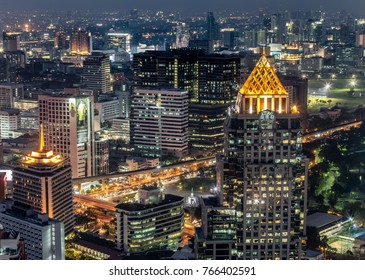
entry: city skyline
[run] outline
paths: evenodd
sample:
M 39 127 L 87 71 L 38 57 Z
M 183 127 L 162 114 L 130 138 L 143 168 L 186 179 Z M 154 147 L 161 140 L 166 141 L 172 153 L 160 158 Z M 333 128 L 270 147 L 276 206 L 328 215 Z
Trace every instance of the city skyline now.
M 91 10 L 103 10 L 118 9 L 128 11 L 131 9 L 150 10 L 176 11 L 184 13 L 186 12 L 191 13 L 191 7 L 194 6 L 194 12 L 215 11 L 215 12 L 224 10 L 231 11 L 235 10 L 249 12 L 261 9 L 270 10 L 274 12 L 285 10 L 322 10 L 331 12 L 340 11 L 356 12 L 357 15 L 361 9 L 363 2 L 362 0 L 350 0 L 345 2 L 341 1 L 323 0 L 320 1 L 310 0 L 304 2 L 300 1 L 278 0 L 280 1 L 258 0 L 253 2 L 245 3 L 239 0 L 229 0 L 224 2 L 217 0 L 209 1 L 209 8 L 206 2 L 202 1 L 197 2 L 192 0 L 180 1 L 158 0 L 152 2 L 145 0 L 132 1 L 132 0 L 123 1 L 123 3 L 116 3 L 112 0 L 107 0 L 102 2 L 95 0 L 87 1 L 87 6 L 83 1 L 75 3 L 74 1 L 66 0 L 61 2 L 54 0 L 47 1 L 45 0 L 35 0 L 30 2 L 25 0 L 20 0 L 16 2 L 8 2 L 2 4 L 2 10 L 22 10 L 26 9 L 33 10 L 66 10 L 70 9 Z

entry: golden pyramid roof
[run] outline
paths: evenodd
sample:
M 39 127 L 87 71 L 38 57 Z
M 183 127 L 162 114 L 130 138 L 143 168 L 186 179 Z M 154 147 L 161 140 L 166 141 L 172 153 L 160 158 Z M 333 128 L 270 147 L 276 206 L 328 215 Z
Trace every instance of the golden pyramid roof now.
M 244 95 L 286 95 L 288 94 L 275 72 L 274 67 L 270 63 L 265 54 L 263 54 L 248 78 L 243 85 L 239 92 Z

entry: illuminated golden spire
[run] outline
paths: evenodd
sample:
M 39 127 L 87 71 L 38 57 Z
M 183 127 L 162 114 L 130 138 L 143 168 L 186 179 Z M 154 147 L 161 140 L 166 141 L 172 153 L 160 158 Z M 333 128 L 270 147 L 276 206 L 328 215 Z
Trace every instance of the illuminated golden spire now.
M 242 87 L 239 92 L 244 95 L 288 95 L 288 94 L 275 72 L 274 68 L 271 65 L 264 52 L 248 78 Z
M 40 125 L 39 141 L 39 151 L 41 151 L 42 152 L 44 148 L 44 129 L 43 122 L 41 122 Z

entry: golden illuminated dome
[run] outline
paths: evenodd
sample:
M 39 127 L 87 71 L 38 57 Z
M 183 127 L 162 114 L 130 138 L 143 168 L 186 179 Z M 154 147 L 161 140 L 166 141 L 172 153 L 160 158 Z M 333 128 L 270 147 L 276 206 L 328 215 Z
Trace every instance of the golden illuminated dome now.
M 239 92 L 244 95 L 288 95 L 286 90 L 280 81 L 277 75 L 276 75 L 274 67 L 271 65 L 265 54 L 263 54 L 248 78 L 242 87 Z

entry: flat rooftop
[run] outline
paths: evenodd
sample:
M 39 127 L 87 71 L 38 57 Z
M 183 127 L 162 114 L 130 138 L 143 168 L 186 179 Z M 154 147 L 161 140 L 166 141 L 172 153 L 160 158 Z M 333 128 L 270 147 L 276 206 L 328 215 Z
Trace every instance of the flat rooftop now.
M 317 212 L 307 216 L 307 226 L 310 227 L 320 228 L 328 225 L 335 222 L 340 222 L 343 218 L 342 216 L 338 216 L 326 213 Z
M 160 202 L 162 203 L 156 204 L 149 204 L 145 205 L 140 203 L 123 203 L 116 206 L 116 209 L 118 209 L 131 212 L 138 211 L 148 210 L 149 209 L 166 205 L 184 200 L 184 198 L 182 197 L 169 194 L 165 194 L 165 199 Z

